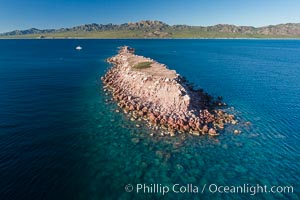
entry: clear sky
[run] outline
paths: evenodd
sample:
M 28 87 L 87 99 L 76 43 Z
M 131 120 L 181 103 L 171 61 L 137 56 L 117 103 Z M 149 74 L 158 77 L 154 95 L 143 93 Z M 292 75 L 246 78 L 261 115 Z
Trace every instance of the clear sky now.
M 0 0 L 0 32 L 10 31 L 17 29 L 26 29 L 34 27 L 42 29 L 47 28 L 54 28 L 69 27 L 82 24 L 91 23 L 113 23 L 117 24 L 129 22 L 133 22 L 147 19 L 152 20 L 159 20 L 171 24 L 203 25 L 204 26 L 222 23 L 240 25 L 262 26 L 267 25 L 291 22 L 293 23 L 300 22 L 300 0 Z

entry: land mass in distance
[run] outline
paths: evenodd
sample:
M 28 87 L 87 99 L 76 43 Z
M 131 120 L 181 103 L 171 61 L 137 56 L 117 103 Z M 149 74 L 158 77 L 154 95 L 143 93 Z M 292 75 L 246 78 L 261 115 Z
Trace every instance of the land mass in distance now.
M 118 25 L 114 24 L 97 24 L 95 23 L 82 25 L 69 28 L 51 29 L 41 29 L 33 28 L 25 30 L 16 30 L 0 34 L 0 38 L 300 38 L 300 23 L 290 23 L 266 26 L 262 27 L 244 26 L 240 26 L 225 24 L 220 24 L 212 26 L 201 26 L 179 25 L 169 25 L 160 21 L 144 20 L 146 21 L 131 22 Z

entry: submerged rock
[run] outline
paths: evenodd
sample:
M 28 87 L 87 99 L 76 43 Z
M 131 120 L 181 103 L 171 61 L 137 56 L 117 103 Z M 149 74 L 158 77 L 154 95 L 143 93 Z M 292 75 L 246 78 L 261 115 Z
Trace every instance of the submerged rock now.
M 135 144 L 139 143 L 140 141 L 140 139 L 138 138 L 132 138 L 131 141 Z
M 178 164 L 176 166 L 176 170 L 179 170 L 177 171 L 181 172 L 185 169 L 184 168 L 182 165 Z
M 192 135 L 199 136 L 200 134 L 200 132 L 198 131 L 192 131 Z

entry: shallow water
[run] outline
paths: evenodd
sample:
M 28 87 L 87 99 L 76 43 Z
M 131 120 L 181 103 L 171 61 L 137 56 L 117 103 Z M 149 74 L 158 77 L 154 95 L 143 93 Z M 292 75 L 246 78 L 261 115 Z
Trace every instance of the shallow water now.
M 0 179 L 0 194 L 3 199 L 191 199 L 246 199 L 250 198 L 269 199 L 299 199 L 300 166 L 299 161 L 300 123 L 300 41 L 296 40 L 0 40 Z M 218 137 L 195 137 L 189 136 L 172 138 L 150 137 L 151 131 L 144 127 L 138 128 L 122 113 L 115 113 L 116 103 L 105 101 L 111 98 L 103 93 L 100 77 L 109 68 L 104 59 L 117 53 L 117 46 L 129 45 L 137 49 L 137 54 L 145 55 L 167 65 L 209 93 L 215 96 L 222 96 L 232 112 L 237 115 L 241 123 L 235 127 L 228 126 L 223 134 Z M 193 184 L 199 186 L 201 191 L 203 184 L 232 185 L 293 185 L 294 194 L 230 194 L 211 193 L 207 190 L 203 193 L 194 194 L 190 193 L 176 194 L 170 192 L 164 196 L 160 194 L 146 194 L 126 193 L 124 189 L 125 185 L 138 183 L 172 185 L 177 183 L 182 185 Z M 239 136 L 232 133 L 235 128 L 243 130 Z M 80 44 L 84 49 L 80 52 L 73 49 Z M 244 125 L 245 121 L 251 121 L 251 126 Z

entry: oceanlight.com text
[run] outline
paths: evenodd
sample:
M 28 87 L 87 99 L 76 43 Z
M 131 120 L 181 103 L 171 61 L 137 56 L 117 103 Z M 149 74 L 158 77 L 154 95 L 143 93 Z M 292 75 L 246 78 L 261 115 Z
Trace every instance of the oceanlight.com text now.
M 190 184 L 184 184 L 186 185 L 178 184 L 151 184 L 139 183 L 134 185 L 132 184 L 128 184 L 124 187 L 126 192 L 134 192 L 137 194 L 153 194 L 166 195 L 169 193 L 184 193 L 199 194 L 210 193 L 215 194 L 213 193 L 235 194 L 246 194 L 253 195 L 265 193 L 294 193 L 294 189 L 293 186 L 271 186 L 256 184 L 229 185 L 207 184 L 202 185 Z

